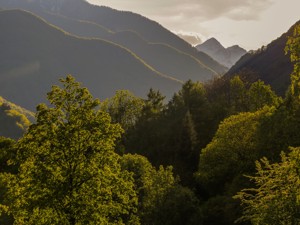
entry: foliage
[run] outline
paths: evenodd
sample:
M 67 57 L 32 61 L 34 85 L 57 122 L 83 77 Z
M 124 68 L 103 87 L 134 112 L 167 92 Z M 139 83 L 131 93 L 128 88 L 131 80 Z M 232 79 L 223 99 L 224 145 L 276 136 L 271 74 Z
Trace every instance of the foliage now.
M 300 190 L 299 168 L 300 162 L 300 147 L 295 148 L 291 148 L 291 152 L 288 155 L 282 151 L 281 156 L 281 161 L 273 163 L 276 158 L 272 155 L 271 162 L 265 157 L 256 162 L 257 174 L 249 177 L 256 184 L 256 187 L 244 189 L 237 194 L 235 198 L 241 200 L 244 210 L 243 216 L 240 219 L 240 221 L 250 221 L 255 225 L 282 224 L 286 225 L 299 224 L 300 220 L 299 190 Z M 294 35 L 290 37 L 287 43 L 286 50 L 291 53 L 291 61 L 294 62 L 294 70 L 291 76 L 291 84 L 289 89 L 283 102 L 270 120 L 261 125 L 267 125 L 263 131 L 270 131 L 264 144 L 270 148 L 275 147 L 275 149 L 281 148 L 286 151 L 287 146 L 300 146 L 299 135 L 300 128 L 299 124 L 300 118 L 300 88 L 299 84 L 300 76 L 299 66 L 300 34 L 300 25 L 295 27 Z M 276 142 L 268 146 L 269 142 Z
M 125 131 L 126 131 L 135 126 L 136 123 L 141 114 L 144 104 L 143 100 L 135 96 L 130 92 L 126 90 L 120 90 L 116 92 L 116 93 L 112 98 L 105 100 L 102 104 L 102 109 L 108 112 L 112 119 L 113 124 L 114 123 L 119 123 Z
M 263 81 L 258 80 L 257 82 L 252 83 L 248 91 L 248 96 L 249 102 L 248 109 L 251 111 L 256 111 L 263 108 L 265 106 L 277 106 L 282 102 L 281 98 L 276 95 L 271 89 L 270 85 L 265 85 Z
M 300 223 L 300 203 L 299 205 L 300 187 L 299 167 L 300 163 L 300 148 L 291 148 L 291 152 L 287 155 L 284 153 L 281 154 L 281 162 L 272 164 L 265 158 L 260 159 L 262 160 L 256 162 L 256 166 L 257 172 L 255 176 L 248 177 L 256 184 L 256 187 L 243 190 L 236 195 L 235 198 L 240 199 L 244 208 L 244 215 L 239 219 L 243 221 L 247 220 L 251 221 L 253 225 L 268 225 L 275 224 L 292 225 Z
M 122 157 L 122 168 L 134 173 L 135 187 L 139 197 L 139 201 L 138 214 L 141 220 L 141 223 L 146 225 L 149 224 L 157 225 L 170 224 L 198 224 L 201 217 L 198 200 L 192 191 L 179 185 L 177 180 L 174 177 L 171 167 L 164 168 L 161 166 L 156 170 L 144 156 L 127 154 Z
M 37 107 L 36 124 L 31 125 L 28 131 L 17 145 L 17 160 L 20 164 L 18 175 L 4 174 L 0 177 L 7 186 L 7 190 L 4 209 L 15 218 L 15 224 L 64 224 L 68 225 L 79 224 L 128 224 L 132 222 L 139 223 L 135 215 L 137 200 L 132 175 L 128 172 L 122 171 L 119 162 L 119 157 L 114 151 L 114 143 L 121 133 L 120 125 L 113 125 L 107 113 L 95 109 L 99 106 L 99 101 L 93 99 L 87 89 L 81 87 L 70 75 L 65 79 L 61 79 L 64 88 L 53 86 L 52 91 L 47 94 L 51 107 L 42 104 Z
M 122 157 L 121 163 L 123 169 L 132 172 L 134 177 L 135 189 L 137 191 L 139 198 L 138 214 L 141 220 L 142 224 L 152 224 L 153 216 L 154 212 L 158 206 L 158 203 L 161 202 L 166 193 L 177 183 L 173 175 L 172 171 L 172 167 L 167 167 L 165 170 L 161 165 L 157 171 L 146 158 L 139 155 L 135 155 L 127 154 Z
M 206 148 L 202 150 L 200 157 L 199 168 L 197 175 L 199 180 L 207 189 L 210 193 L 215 194 L 224 192 L 225 187 L 231 184 L 234 179 L 239 175 L 249 172 L 254 169 L 254 161 L 260 158 L 260 152 L 258 146 L 258 140 L 257 131 L 259 127 L 261 119 L 272 114 L 272 108 L 267 107 L 257 112 L 253 113 L 252 112 L 244 113 L 229 117 L 222 122 L 211 143 L 208 144 Z
M 294 64 L 294 73 L 300 73 L 300 35 L 300 25 L 299 23 L 296 27 L 295 25 L 294 31 L 292 36 L 288 38 L 288 41 L 285 50 L 290 53 L 290 56 L 291 60 Z
M 13 163 L 13 161 L 16 157 L 16 153 L 15 142 L 14 140 L 8 138 L 0 137 L 0 173 L 6 173 L 4 172 L 17 174 L 18 166 Z M 9 215 L 2 214 L 2 216 L 0 212 L 0 224 L 3 225 L 11 225 L 13 222 L 13 218 Z M 3 202 L 5 193 L 6 193 L 6 188 L 4 184 L 5 183 L 0 182 L 0 204 Z
M 20 109 L 20 107 L 14 107 L 14 105 L 6 101 L 2 98 L 0 96 L 0 125 L 1 123 L 0 132 L 0 136 L 4 136 L 10 138 L 17 139 L 21 137 L 26 131 L 28 128 L 30 124 L 30 122 L 26 116 L 27 115 L 25 111 Z

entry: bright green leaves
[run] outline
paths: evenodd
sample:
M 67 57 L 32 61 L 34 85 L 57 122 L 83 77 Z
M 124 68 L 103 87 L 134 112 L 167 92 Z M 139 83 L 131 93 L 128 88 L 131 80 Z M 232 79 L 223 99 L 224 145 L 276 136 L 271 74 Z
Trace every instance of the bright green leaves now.
M 208 146 L 201 151 L 200 158 L 198 176 L 199 181 L 213 194 L 222 193 L 225 188 L 224 184 L 231 185 L 234 179 L 250 171 L 254 168 L 254 161 L 259 158 L 258 139 L 258 131 L 261 120 L 267 116 L 272 109 L 268 108 L 264 108 L 263 110 L 253 113 L 242 113 L 225 119 L 220 125 L 211 143 L 207 145 Z
M 281 162 L 272 164 L 265 158 L 258 161 L 256 163 L 257 172 L 255 176 L 248 177 L 256 184 L 255 188 L 244 189 L 235 196 L 235 198 L 240 199 L 244 208 L 244 215 L 240 220 L 247 220 L 251 221 L 253 225 L 271 225 L 275 224 L 292 225 L 300 223 L 300 204 L 299 200 L 300 194 L 300 179 L 299 175 L 300 163 L 300 148 L 292 148 L 289 155 L 282 153 L 281 158 Z
M 49 107 L 44 104 L 37 107 L 37 123 L 31 126 L 26 134 L 18 143 L 18 158 L 21 163 L 19 173 L 15 176 L 9 176 L 3 180 L 7 183 L 8 191 L 6 196 L 10 213 L 15 217 L 15 224 L 122 224 L 134 220 L 137 201 L 132 175 L 128 172 L 122 171 L 119 162 L 119 157 L 114 151 L 115 142 L 120 136 L 122 131 L 119 125 L 112 123 L 107 113 L 95 109 L 99 104 L 99 100 L 94 100 L 87 90 L 81 86 L 69 75 L 66 79 L 62 79 L 63 87 L 54 86 L 48 96 L 51 106 Z
M 235 198 L 240 200 L 244 208 L 243 216 L 239 219 L 242 221 L 249 221 L 254 225 L 271 225 L 275 224 L 292 225 L 300 223 L 300 205 L 299 201 L 300 191 L 300 178 L 299 174 L 300 166 L 300 148 L 291 148 L 290 154 L 281 153 L 281 162 L 272 163 L 265 157 L 256 162 L 256 174 L 248 177 L 254 182 L 255 187 L 244 189 L 237 194 Z M 290 37 L 287 43 L 286 51 L 290 52 L 291 56 L 291 61 L 295 63 L 293 72 L 291 76 L 291 85 L 284 101 L 269 120 L 265 120 L 262 126 L 266 132 L 261 133 L 266 141 L 265 148 L 278 151 L 278 148 L 286 150 L 288 146 L 299 146 L 299 142 L 300 90 L 300 54 L 300 25 L 295 27 L 294 35 Z M 279 158 L 269 153 L 268 156 L 273 160 Z

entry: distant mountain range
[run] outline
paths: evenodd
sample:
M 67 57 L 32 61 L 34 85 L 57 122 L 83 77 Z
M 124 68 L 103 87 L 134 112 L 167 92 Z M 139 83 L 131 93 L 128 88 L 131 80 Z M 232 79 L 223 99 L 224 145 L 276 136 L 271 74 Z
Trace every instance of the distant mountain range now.
M 110 44 L 115 43 L 114 48 L 121 48 L 121 52 L 127 50 L 149 69 L 154 73 L 162 75 L 172 83 L 176 80 L 180 82 L 190 79 L 200 81 L 206 81 L 217 75 L 223 74 L 228 70 L 222 65 L 221 65 L 206 54 L 198 51 L 189 44 L 157 23 L 137 14 L 129 12 L 118 11 L 107 7 L 94 6 L 83 0 L 0 0 L 0 7 L 6 9 L 13 9 L 17 8 L 29 11 L 43 18 L 48 22 L 76 36 L 87 38 L 97 38 L 102 40 L 102 43 Z M 116 86 L 112 83 L 105 87 L 99 86 L 103 91 L 101 97 L 109 97 L 114 90 L 127 88 L 141 95 L 141 90 L 145 88 L 144 93 L 149 86 L 157 89 L 165 86 L 162 90 L 165 94 L 170 96 L 177 88 L 168 89 L 162 82 L 155 82 L 147 83 L 147 81 L 140 78 L 148 75 L 146 74 L 136 74 L 126 80 L 123 86 L 120 83 L 123 78 L 116 82 Z M 115 80 L 118 80 L 118 75 L 122 77 L 121 73 L 112 75 L 111 73 L 119 66 L 119 61 L 123 61 L 126 59 L 120 59 L 121 56 L 116 56 L 109 65 L 113 67 L 111 71 L 107 70 L 102 72 L 109 76 L 115 76 Z M 139 81 L 147 84 L 141 85 L 135 82 L 134 76 L 140 76 Z M 99 49 L 99 54 L 105 57 L 104 50 Z M 76 73 L 85 72 L 81 67 Z M 48 52 L 44 52 L 43 58 L 47 58 Z M 135 73 L 134 67 L 122 71 L 132 69 L 131 73 Z M 102 58 L 98 58 L 100 67 Z M 64 64 L 65 59 L 61 59 L 61 64 Z M 89 67 L 87 63 L 81 66 Z M 60 72 L 59 76 L 65 75 Z M 30 27 L 30 24 L 23 25 Z M 39 46 L 32 46 L 33 49 Z M 133 83 L 128 84 L 129 80 Z M 76 66 L 80 67 L 81 63 Z M 140 91 L 136 91 L 137 87 Z
M 242 73 L 247 76 L 251 76 L 255 79 L 261 79 L 266 83 L 271 85 L 274 90 L 280 95 L 284 95 L 290 83 L 290 75 L 293 69 L 293 66 L 288 55 L 285 54 L 285 48 L 288 36 L 292 36 L 295 25 L 298 24 L 300 23 L 300 20 L 285 33 L 278 38 L 266 46 L 264 46 L 256 51 L 249 52 L 240 59 L 224 76 L 229 78 L 237 74 Z
M 247 51 L 237 45 L 236 45 L 226 48 L 217 40 L 215 38 L 211 38 L 209 39 L 203 43 L 196 46 L 198 50 L 207 54 L 217 61 L 221 64 L 227 66 L 225 67 L 231 68 Z
M 81 38 L 70 35 L 62 30 L 50 25 L 43 20 L 32 14 L 24 11 L 16 10 L 5 10 L 0 12 L 0 28 L 1 32 L 0 39 L 0 60 L 1 64 L 0 69 L 0 95 L 9 100 L 30 110 L 34 110 L 36 105 L 45 101 L 46 92 L 50 90 L 52 84 L 57 83 L 60 78 L 70 74 L 74 75 L 76 79 L 88 87 L 94 96 L 100 98 L 111 97 L 117 89 L 128 89 L 134 92 L 136 95 L 145 96 L 149 89 L 152 87 L 162 90 L 164 94 L 170 97 L 173 93 L 179 89 L 181 85 L 180 81 L 159 72 L 152 68 L 137 56 L 127 49 L 116 44 L 105 40 Z

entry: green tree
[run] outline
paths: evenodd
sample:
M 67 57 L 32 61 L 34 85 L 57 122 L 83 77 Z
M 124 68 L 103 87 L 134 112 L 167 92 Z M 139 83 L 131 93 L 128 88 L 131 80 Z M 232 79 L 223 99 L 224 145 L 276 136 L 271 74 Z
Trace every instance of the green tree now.
M 125 147 L 127 152 L 136 153 L 140 154 L 147 157 L 153 164 L 155 156 L 157 158 L 157 153 L 159 146 L 162 142 L 164 134 L 162 135 L 164 128 L 161 127 L 161 122 L 165 107 L 164 101 L 165 97 L 161 95 L 160 91 L 155 91 L 151 88 L 144 102 L 143 107 L 142 106 L 141 114 L 138 119 L 135 126 L 127 131 L 125 135 Z M 161 165 L 159 164 L 155 164 L 156 166 Z
M 235 197 L 241 201 L 244 208 L 244 213 L 240 220 L 243 221 L 251 221 L 252 224 L 262 225 L 277 224 L 289 225 L 300 224 L 300 206 L 299 201 L 300 191 L 300 179 L 299 174 L 300 166 L 300 147 L 295 148 L 291 148 L 291 152 L 287 155 L 286 153 L 281 153 L 281 162 L 272 163 L 276 157 L 272 157 L 271 162 L 265 157 L 256 163 L 257 172 L 255 176 L 248 176 L 257 185 L 253 188 L 245 189 L 239 192 Z M 294 35 L 287 41 L 286 51 L 291 53 L 291 61 L 294 62 L 294 70 L 291 76 L 291 84 L 287 93 L 286 97 L 283 102 L 270 120 L 265 122 L 265 130 L 263 130 L 261 136 L 263 136 L 264 131 L 270 131 L 264 144 L 265 148 L 275 148 L 278 152 L 278 147 L 285 151 L 287 150 L 287 146 L 300 146 L 299 135 L 300 128 L 299 124 L 300 118 L 300 54 L 300 25 L 295 27 Z
M 52 91 L 48 93 L 49 106 L 42 104 L 37 107 L 36 124 L 31 125 L 28 131 L 17 145 L 17 159 L 20 164 L 18 175 L 2 174 L 2 182 L 6 182 L 7 188 L 5 203 L 1 208 L 14 217 L 16 225 L 27 224 L 58 224 L 63 225 L 96 224 L 130 224 L 138 221 L 135 215 L 137 200 L 132 175 L 128 172 L 122 171 L 118 156 L 114 151 L 114 143 L 121 134 L 121 126 L 112 124 L 110 118 L 107 113 L 96 109 L 99 105 L 99 101 L 93 99 L 87 89 L 82 87 L 70 75 L 61 80 L 63 87 L 53 86 Z
M 265 158 L 262 159 L 256 162 L 256 166 L 257 172 L 255 176 L 248 177 L 255 183 L 256 187 L 245 189 L 239 192 L 235 197 L 240 200 L 244 209 L 243 216 L 238 220 L 243 221 L 250 221 L 254 225 L 271 225 L 275 224 L 290 225 L 295 225 L 300 223 L 300 205 L 299 201 L 300 191 L 300 178 L 299 174 L 300 166 L 300 148 L 292 148 L 288 156 L 282 152 L 281 157 L 281 162 L 272 164 Z
M 239 76 L 234 76 L 230 81 L 230 103 L 232 114 L 248 111 L 247 108 L 247 89 L 245 84 L 241 79 Z
M 199 209 L 199 202 L 198 200 L 192 191 L 179 185 L 177 179 L 175 179 L 171 167 L 164 168 L 161 166 L 157 169 L 151 165 L 151 164 L 145 157 L 138 155 L 127 154 L 122 157 L 122 168 L 134 173 L 135 187 L 138 193 L 139 199 L 138 214 L 141 220 L 141 224 L 148 225 L 167 225 L 195 224 L 199 225 L 199 221 L 201 217 L 201 213 Z
M 102 103 L 102 109 L 108 112 L 112 119 L 113 124 L 114 123 L 119 123 L 125 131 L 126 131 L 134 126 L 141 115 L 142 107 L 143 109 L 144 104 L 143 100 L 135 96 L 130 92 L 127 90 L 120 90 L 116 92 L 116 94 L 112 98 L 108 99 Z
M 145 105 L 143 106 L 142 113 L 142 120 L 148 121 L 157 118 L 164 110 L 166 108 L 164 102 L 165 96 L 164 96 L 158 91 L 156 91 L 151 88 L 148 94 L 147 93 L 147 98 L 145 101 Z
M 289 51 L 291 60 L 294 64 L 294 73 L 300 73 L 300 26 L 299 24 L 294 28 L 294 32 L 292 36 L 288 38 L 288 41 L 285 49 L 288 54 Z
M 16 158 L 16 154 L 15 141 L 11 139 L 8 138 L 0 137 L 0 173 L 13 173 L 13 174 L 17 173 L 18 167 L 19 166 L 13 163 Z M 11 215 L 7 215 L 3 214 L 1 215 L 0 216 L 0 224 L 3 225 L 9 225 L 13 224 L 13 219 Z M 3 202 L 5 193 L 6 193 L 6 188 L 4 184 L 5 183 L 0 182 L 0 204 Z
M 231 188 L 233 187 L 232 194 L 239 190 L 240 186 L 234 187 L 234 183 L 239 181 L 235 179 L 243 179 L 242 176 L 244 173 L 248 173 L 255 170 L 254 161 L 260 158 L 260 150 L 258 147 L 258 130 L 260 127 L 260 121 L 271 115 L 275 108 L 270 108 L 266 107 L 261 110 L 254 113 L 251 112 L 243 113 L 229 117 L 222 122 L 211 143 L 208 144 L 202 151 L 200 155 L 199 169 L 197 175 L 200 182 L 212 195 L 223 194 Z
M 247 93 L 249 102 L 248 107 L 250 111 L 256 111 L 264 107 L 265 106 L 274 106 L 279 105 L 279 104 L 282 100 L 271 90 L 271 86 L 269 85 L 265 85 L 264 82 L 259 80 L 259 81 L 252 83 Z
M 173 187 L 177 182 L 173 175 L 172 167 L 167 167 L 165 170 L 161 165 L 158 170 L 154 167 L 151 164 L 147 159 L 148 158 L 138 155 L 127 154 L 122 157 L 122 161 L 121 161 L 123 169 L 132 172 L 134 178 L 135 188 L 137 192 L 139 197 L 139 201 L 138 214 L 141 220 L 141 224 L 152 224 L 153 216 L 159 202 L 162 201 L 163 196 L 167 193 L 169 189 Z

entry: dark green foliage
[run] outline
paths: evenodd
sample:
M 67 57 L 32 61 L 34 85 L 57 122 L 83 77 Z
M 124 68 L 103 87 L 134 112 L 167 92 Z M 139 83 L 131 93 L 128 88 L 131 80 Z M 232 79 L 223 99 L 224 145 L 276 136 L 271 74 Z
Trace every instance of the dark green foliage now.
M 233 199 L 232 196 L 228 195 L 229 196 L 223 195 L 218 195 L 210 198 L 201 206 L 203 218 L 202 220 L 204 225 L 229 225 L 234 224 L 234 221 L 241 215 L 240 202 L 236 200 Z
M 195 195 L 190 189 L 180 186 L 176 186 L 171 189 L 161 198 L 153 212 L 149 216 L 151 219 L 151 223 L 144 223 L 146 224 L 169 225 L 183 225 L 181 224 L 190 225 L 202 225 L 202 213 L 200 207 L 199 201 Z
M 179 185 L 172 173 L 172 168 L 169 167 L 165 169 L 161 166 L 156 170 L 145 157 L 137 155 L 129 155 L 131 154 L 122 156 L 122 167 L 134 174 L 135 185 L 139 198 L 138 214 L 141 220 L 141 224 L 150 225 L 150 224 L 157 225 L 169 224 L 175 225 L 188 224 L 186 225 L 200 224 L 202 216 L 199 205 L 199 201 L 192 191 Z
M 18 166 L 15 164 L 17 150 L 16 149 L 14 140 L 8 138 L 0 137 L 0 173 L 6 173 L 4 172 L 13 173 L 17 173 Z
M 0 137 L 0 173 L 11 173 L 16 174 L 18 169 L 18 164 L 17 166 L 15 162 L 16 158 L 16 154 L 15 141 L 11 139 Z M 9 225 L 13 224 L 13 219 L 11 215 L 7 215 L 0 213 L 0 224 L 5 225 Z M 4 184 L 5 183 L 0 182 L 0 204 L 3 203 L 4 197 L 5 194 L 7 189 L 6 188 Z

